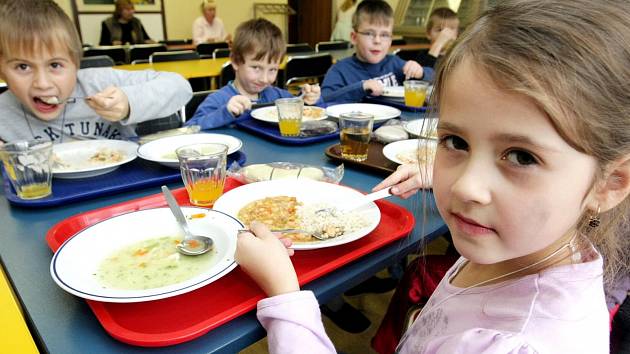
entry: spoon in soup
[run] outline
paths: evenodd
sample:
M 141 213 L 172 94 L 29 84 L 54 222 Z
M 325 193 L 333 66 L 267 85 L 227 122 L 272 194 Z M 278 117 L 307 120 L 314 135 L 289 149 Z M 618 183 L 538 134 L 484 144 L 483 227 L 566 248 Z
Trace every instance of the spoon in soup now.
M 193 235 L 190 231 L 186 219 L 182 211 L 168 187 L 162 185 L 161 189 L 169 207 L 178 223 L 184 232 L 184 238 L 176 247 L 181 254 L 193 256 L 204 254 L 213 248 L 213 240 L 207 236 Z

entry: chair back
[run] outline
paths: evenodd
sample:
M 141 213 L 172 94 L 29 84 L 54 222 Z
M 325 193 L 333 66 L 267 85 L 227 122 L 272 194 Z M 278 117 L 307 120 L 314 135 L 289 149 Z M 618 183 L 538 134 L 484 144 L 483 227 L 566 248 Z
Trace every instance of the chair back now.
M 172 39 L 170 40 L 160 40 L 159 42 L 160 44 L 169 45 L 177 45 L 190 44 L 192 43 L 192 39 Z
M 391 45 L 406 45 L 407 43 L 405 39 L 403 38 L 393 38 L 392 41 Z
M 321 42 L 317 43 L 315 47 L 315 51 L 318 52 L 328 50 L 338 50 L 349 49 L 350 47 L 350 42 L 346 41 L 329 41 L 325 42 Z
M 127 56 L 127 52 L 123 46 L 92 46 L 94 47 L 85 48 L 83 52 L 83 57 L 88 57 L 106 55 L 113 59 L 116 64 L 123 64 L 128 63 Z
M 152 63 L 174 61 L 186 60 L 190 60 L 201 59 L 198 53 L 194 51 L 190 50 L 186 50 L 182 51 L 160 52 L 155 52 L 149 56 L 149 62 Z
M 224 63 L 221 69 L 219 80 L 218 84 L 220 88 L 228 84 L 229 82 L 230 81 L 235 79 L 235 73 L 233 69 L 230 61 L 229 61 L 225 63 Z
M 100 56 L 83 57 L 80 62 L 80 69 L 96 67 L 111 67 L 115 65 L 114 60 L 110 57 L 106 55 L 98 55 Z
M 289 56 L 286 63 L 284 71 L 284 77 L 283 84 L 285 88 L 288 81 L 293 78 L 310 78 L 317 79 L 317 82 L 321 83 L 326 73 L 333 63 L 333 59 L 331 55 L 326 53 L 321 53 L 317 54 L 300 56 Z
M 129 61 L 133 62 L 137 60 L 148 60 L 151 54 L 158 52 L 166 52 L 167 48 L 165 44 L 140 44 L 136 45 L 129 46 Z
M 406 61 L 411 60 L 418 61 L 418 59 L 422 50 L 420 49 L 400 49 L 395 51 L 395 55 L 399 56 L 402 59 Z
M 229 48 L 218 48 L 214 50 L 212 56 L 214 59 L 219 58 L 225 58 L 230 56 L 231 52 Z
M 186 121 L 191 119 L 194 115 L 198 107 L 206 98 L 210 94 L 217 91 L 215 90 L 209 90 L 205 91 L 193 92 L 193 96 L 185 106 L 184 109 L 183 120 Z
M 287 44 L 286 48 L 286 52 L 287 54 L 294 53 L 302 53 L 313 52 L 313 48 L 307 43 L 300 43 L 296 44 Z
M 197 45 L 196 50 L 200 55 L 207 55 L 212 56 L 212 55 L 215 50 L 215 49 L 222 48 L 229 48 L 228 43 L 226 42 L 215 42 L 211 43 L 201 43 Z
M 136 135 L 142 136 L 155 133 L 160 131 L 177 128 L 181 127 L 183 121 L 179 111 L 166 117 L 151 120 L 142 122 L 137 124 L 135 129 Z

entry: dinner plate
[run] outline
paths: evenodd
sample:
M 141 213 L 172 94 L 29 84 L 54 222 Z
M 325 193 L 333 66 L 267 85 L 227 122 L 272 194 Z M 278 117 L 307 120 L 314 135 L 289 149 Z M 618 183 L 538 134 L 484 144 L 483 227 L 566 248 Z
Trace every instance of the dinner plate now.
M 382 96 L 387 97 L 396 98 L 400 98 L 404 99 L 404 86 L 387 86 L 383 88 L 383 91 Z
M 278 123 L 278 114 L 276 106 L 269 106 L 267 107 L 259 108 L 252 111 L 251 114 L 252 118 L 262 121 L 273 123 Z M 322 120 L 327 118 L 326 110 L 322 108 L 313 106 L 304 106 L 302 121 L 313 121 Z
M 403 126 L 406 131 L 413 136 L 417 136 L 425 138 L 436 139 L 438 138 L 437 133 L 438 118 L 424 118 L 405 122 Z
M 229 135 L 204 133 L 192 134 L 166 137 L 151 141 L 138 147 L 138 156 L 143 159 L 159 163 L 165 166 L 173 168 L 179 168 L 179 163 L 174 151 L 178 148 L 185 145 L 201 143 L 218 143 L 228 145 L 228 155 L 238 151 L 242 145 L 242 141 L 235 137 Z
M 131 161 L 137 157 L 136 152 L 138 144 L 129 141 L 113 140 L 86 140 L 57 144 L 53 144 L 53 158 L 54 162 L 52 168 L 53 176 L 56 178 L 70 179 L 92 177 L 108 173 L 116 169 L 121 165 Z M 96 160 L 97 154 L 101 154 L 104 157 L 104 161 Z
M 348 104 L 342 104 L 330 106 L 326 109 L 328 116 L 338 118 L 341 114 L 353 112 L 360 112 L 374 115 L 374 122 L 379 122 L 391 119 L 400 116 L 401 112 L 400 110 L 390 106 L 366 103 L 352 103 Z
M 321 203 L 332 204 L 342 208 L 357 203 L 363 198 L 363 194 L 351 188 L 334 184 L 309 180 L 274 180 L 247 184 L 231 190 L 224 194 L 215 202 L 213 209 L 237 217 L 239 210 L 252 201 L 274 196 L 295 196 L 299 202 L 306 204 L 316 204 Z M 374 202 L 370 202 L 356 211 L 368 222 L 367 226 L 350 233 L 331 239 L 306 242 L 294 242 L 292 248 L 298 250 L 309 250 L 335 246 L 345 244 L 359 239 L 370 233 L 380 222 L 380 211 Z
M 232 217 L 217 211 L 194 207 L 183 207 L 182 209 L 187 218 L 195 214 L 188 222 L 192 232 L 196 234 L 210 236 L 214 240 L 213 260 L 202 273 L 190 279 L 174 284 L 161 287 L 141 290 L 125 290 L 108 288 L 99 283 L 96 274 L 101 262 L 122 248 L 149 239 L 166 236 L 184 236 L 169 208 L 156 208 L 131 212 L 107 219 L 82 230 L 64 242 L 53 256 L 50 267 L 52 278 L 64 290 L 74 295 L 88 299 L 106 302 L 129 303 L 162 299 L 186 293 L 206 285 L 229 273 L 236 265 L 234 258 L 238 230 L 243 228 L 242 224 Z M 205 217 L 198 217 L 202 212 Z
M 393 142 L 385 145 L 382 151 L 384 156 L 391 161 L 400 164 L 409 163 L 413 163 L 417 161 L 418 156 L 423 159 L 422 163 L 426 165 L 426 160 L 434 158 L 437 145 L 437 141 L 433 139 L 410 139 Z M 426 148 L 419 151 L 422 148 Z

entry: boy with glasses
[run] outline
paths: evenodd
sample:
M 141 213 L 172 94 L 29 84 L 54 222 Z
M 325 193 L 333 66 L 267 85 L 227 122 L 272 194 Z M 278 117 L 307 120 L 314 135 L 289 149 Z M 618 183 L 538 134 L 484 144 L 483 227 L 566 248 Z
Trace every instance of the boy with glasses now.
M 393 10 L 387 2 L 380 0 L 366 0 L 360 3 L 352 19 L 353 30 L 351 34 L 351 41 L 355 48 L 355 55 L 339 61 L 331 67 L 325 77 L 322 87 L 322 95 L 327 103 L 332 104 L 355 102 L 360 102 L 366 94 L 377 96 L 381 95 L 385 86 L 400 86 L 405 79 L 410 78 L 432 80 L 433 70 L 424 69 L 415 61 L 405 61 L 394 55 L 388 55 L 392 40 L 393 24 Z

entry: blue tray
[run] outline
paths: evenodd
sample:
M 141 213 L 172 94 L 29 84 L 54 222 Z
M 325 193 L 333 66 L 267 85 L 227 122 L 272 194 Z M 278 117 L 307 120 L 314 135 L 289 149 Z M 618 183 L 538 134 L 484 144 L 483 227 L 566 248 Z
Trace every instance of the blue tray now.
M 339 131 L 332 133 L 318 136 L 308 137 L 289 137 L 281 136 L 277 124 L 269 123 L 257 120 L 252 118 L 239 120 L 235 122 L 236 126 L 278 142 L 286 144 L 297 145 L 302 145 L 319 142 L 331 139 L 339 139 Z
M 4 169 L 2 169 L 5 196 L 11 204 L 26 207 L 49 207 L 67 203 L 80 201 L 121 192 L 181 181 L 181 177 L 179 169 L 170 168 L 138 158 L 109 173 L 98 176 L 81 179 L 53 179 L 51 195 L 45 198 L 30 200 L 20 199 L 15 192 Z M 240 150 L 228 156 L 228 167 L 235 161 L 242 165 L 246 162 L 246 155 Z
M 402 111 L 413 112 L 426 112 L 426 106 L 420 107 L 411 107 L 404 104 L 404 99 L 400 99 L 388 97 L 378 96 L 368 96 L 363 99 L 363 102 L 368 103 L 380 104 L 389 106 L 394 107 Z

